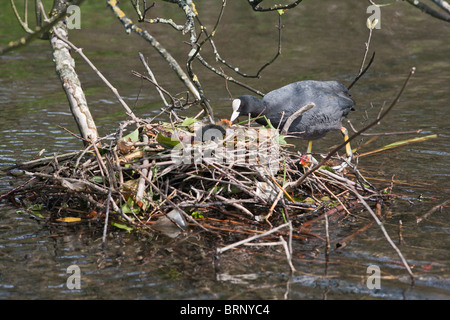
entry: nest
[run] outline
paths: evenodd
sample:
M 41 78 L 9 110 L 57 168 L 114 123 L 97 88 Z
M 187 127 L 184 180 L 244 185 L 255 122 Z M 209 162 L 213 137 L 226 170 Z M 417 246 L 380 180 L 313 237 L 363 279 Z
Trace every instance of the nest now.
M 346 216 L 358 203 L 358 199 L 350 190 L 356 190 L 368 199 L 376 199 L 381 195 L 350 165 L 340 172 L 335 169 L 348 164 L 345 159 L 336 157 L 305 177 L 312 164 L 304 164 L 300 153 L 272 128 L 253 127 L 248 124 L 234 125 L 224 122 L 214 125 L 204 125 L 195 119 L 189 118 L 182 121 L 168 123 L 160 122 L 128 122 L 112 137 L 106 137 L 100 144 L 89 144 L 84 150 L 35 160 L 20 164 L 8 169 L 8 173 L 30 177 L 24 183 L 8 193 L 8 199 L 36 217 L 54 223 L 70 223 L 88 221 L 98 221 L 124 229 L 161 231 L 172 237 L 188 230 L 197 229 L 236 239 L 240 235 L 260 234 L 287 222 L 292 223 L 291 236 L 303 239 L 312 235 L 307 227 L 324 217 L 336 212 Z M 137 129 L 125 136 L 121 133 L 130 125 L 137 125 Z

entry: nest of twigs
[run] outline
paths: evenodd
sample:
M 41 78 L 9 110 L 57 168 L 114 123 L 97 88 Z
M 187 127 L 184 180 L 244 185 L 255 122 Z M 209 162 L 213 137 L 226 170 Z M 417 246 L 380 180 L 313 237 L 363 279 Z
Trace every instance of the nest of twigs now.
M 11 174 L 20 174 L 30 177 L 23 184 L 8 193 L 8 199 L 35 216 L 52 222 L 67 223 L 90 221 L 102 221 L 120 228 L 139 230 L 155 230 L 162 231 L 171 236 L 197 228 L 227 235 L 260 233 L 290 221 L 293 226 L 293 237 L 308 237 L 308 229 L 303 228 L 326 214 L 340 212 L 345 216 L 358 201 L 351 190 L 355 190 L 369 199 L 379 194 L 351 165 L 339 172 L 332 167 L 347 164 L 345 159 L 336 158 L 304 177 L 312 165 L 301 163 L 302 154 L 290 145 L 273 129 L 223 123 L 205 126 L 195 119 L 189 118 L 182 121 L 167 123 L 129 122 L 139 128 L 122 138 L 123 125 L 116 136 L 103 140 L 102 145 L 91 144 L 81 151 L 39 159 L 20 164 L 8 169 Z

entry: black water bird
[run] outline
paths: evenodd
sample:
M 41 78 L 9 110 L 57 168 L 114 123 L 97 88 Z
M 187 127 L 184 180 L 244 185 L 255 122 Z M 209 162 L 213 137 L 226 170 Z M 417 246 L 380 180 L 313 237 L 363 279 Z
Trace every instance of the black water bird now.
M 231 126 L 231 122 L 227 119 L 221 119 L 221 120 L 215 123 L 208 124 L 203 126 L 198 130 L 197 131 L 195 135 L 195 140 L 200 142 L 211 141 L 217 142 L 225 137 L 227 128 Z
M 233 112 L 230 121 L 236 120 L 240 115 L 245 116 L 257 117 L 256 122 L 263 125 L 267 125 L 267 118 L 273 127 L 277 128 L 284 134 L 302 139 L 309 140 L 307 154 L 311 153 L 312 141 L 323 137 L 331 130 L 341 130 L 346 142 L 348 138 L 347 130 L 342 125 L 343 120 L 349 113 L 355 104 L 346 87 L 337 81 L 315 81 L 309 80 L 292 83 L 268 93 L 262 99 L 249 95 L 244 95 L 232 101 Z M 346 146 L 347 157 L 353 157 L 349 142 Z

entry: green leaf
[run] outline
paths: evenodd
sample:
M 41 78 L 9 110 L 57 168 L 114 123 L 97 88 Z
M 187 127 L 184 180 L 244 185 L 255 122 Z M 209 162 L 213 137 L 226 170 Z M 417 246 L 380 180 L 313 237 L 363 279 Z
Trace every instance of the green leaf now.
M 179 141 L 170 137 L 165 136 L 159 132 L 156 139 L 158 143 L 160 143 L 163 147 L 168 148 L 172 148 L 179 144 L 181 142 Z
M 99 183 L 103 183 L 103 177 L 99 176 L 95 176 L 90 179 L 89 180 L 90 182 Z
M 195 219 L 202 219 L 204 218 L 203 213 L 198 211 L 195 211 L 191 213 L 191 216 Z
M 198 120 L 194 118 L 190 118 L 191 117 L 184 119 L 184 120 L 181 125 L 182 126 L 189 126 L 198 121 Z
M 125 230 L 129 232 L 133 231 L 133 228 L 132 228 L 125 224 L 115 222 L 111 222 L 111 225 L 123 230 Z
M 129 213 L 133 213 L 138 214 L 140 210 L 139 207 L 135 206 L 135 203 L 131 197 L 129 198 L 128 198 L 127 202 L 122 205 L 122 212 L 126 214 Z
M 308 197 L 302 201 L 304 202 L 302 203 L 311 204 L 315 204 L 316 202 L 313 198 L 309 197 Z
M 137 129 L 127 135 L 123 137 L 122 138 L 121 140 L 134 142 L 138 142 L 139 140 L 139 129 Z
M 286 143 L 285 138 L 283 135 L 278 135 L 277 140 L 279 145 L 283 146 L 287 145 L 287 141 Z
M 31 206 L 27 209 L 34 212 L 35 211 L 37 212 L 42 210 L 43 206 L 42 204 L 35 204 Z
M 323 165 L 318 169 L 322 169 L 330 172 L 333 173 L 335 172 L 333 168 L 329 166 Z

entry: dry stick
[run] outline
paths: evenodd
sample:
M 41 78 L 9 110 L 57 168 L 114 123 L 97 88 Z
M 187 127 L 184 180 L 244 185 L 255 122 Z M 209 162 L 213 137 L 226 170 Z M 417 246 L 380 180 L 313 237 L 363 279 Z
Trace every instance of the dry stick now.
M 339 197 L 334 194 L 318 177 L 317 180 L 321 185 L 331 196 L 335 198 L 347 213 L 348 214 L 350 215 L 351 214 L 344 204 L 342 202 Z M 345 190 L 344 192 L 346 192 Z
M 282 245 L 285 250 L 286 255 L 289 266 L 290 266 L 291 272 L 295 272 L 296 270 L 292 263 L 292 255 L 290 251 L 287 243 L 281 235 L 280 237 L 280 241 Z
M 414 276 L 406 260 L 401 252 L 391 239 L 385 228 L 383 224 L 367 203 L 359 193 L 353 188 L 351 189 L 350 189 L 357 197 L 369 212 L 375 221 L 381 229 L 385 237 L 388 242 L 394 249 L 397 253 L 402 261 L 411 278 L 412 283 L 414 283 Z
M 254 240 L 271 234 L 287 226 L 289 226 L 290 222 L 288 222 L 266 232 L 261 234 L 256 235 L 251 237 L 234 243 L 224 247 L 216 249 L 216 253 L 218 254 L 222 253 L 228 250 L 236 247 Z
M 402 220 L 399 220 L 398 230 L 399 242 L 400 245 L 404 243 L 404 239 L 402 234 L 402 230 L 403 226 Z
M 10 0 L 11 6 L 14 12 L 19 23 L 22 27 L 27 33 L 32 34 L 34 33 L 34 30 L 30 29 L 28 25 L 28 18 L 27 1 L 25 1 L 24 18 L 23 22 L 22 20 L 15 5 L 14 0 Z
M 81 48 L 79 48 L 74 45 L 69 41 L 63 38 L 57 33 L 55 29 L 53 29 L 53 31 L 58 38 L 59 39 L 64 42 L 68 45 L 84 59 L 93 70 L 100 78 L 110 89 L 116 97 L 126 112 L 137 124 L 138 125 L 139 120 L 125 102 L 119 94 L 117 89 L 111 85 L 111 84 L 95 66 L 83 53 Z
M 2 199 L 17 191 L 22 188 L 29 183 L 35 179 L 37 178 L 35 177 L 33 177 L 31 178 L 22 184 L 14 188 L 8 192 L 0 196 L 0 199 Z
M 86 143 L 90 143 L 90 141 L 84 138 L 83 137 L 72 132 L 66 128 L 59 125 L 56 126 L 60 128 L 61 129 L 62 129 L 78 139 L 79 139 Z
M 140 73 L 133 70 L 130 72 L 135 76 L 142 79 L 146 80 L 151 83 L 157 88 L 159 92 L 162 92 L 169 96 L 169 97 L 171 100 L 172 105 L 175 106 L 175 99 L 168 91 L 163 88 L 153 79 L 141 74 Z M 162 100 L 165 102 L 163 103 L 168 103 L 164 101 L 166 100 Z
M 433 213 L 439 209 L 440 210 L 450 202 L 450 200 L 447 200 L 442 203 L 438 205 L 435 206 L 422 216 L 423 217 L 417 218 L 416 223 L 418 224 L 423 220 L 427 218 Z
M 226 66 L 235 72 L 239 75 L 245 78 L 260 78 L 260 75 L 264 69 L 274 63 L 277 58 L 281 55 L 282 33 L 282 17 L 280 13 L 278 16 L 278 27 L 277 25 L 278 33 L 278 48 L 276 53 L 272 59 L 260 67 L 258 71 L 254 75 L 250 75 L 240 71 L 239 68 L 234 67 L 225 60 L 221 58 L 213 41 L 210 38 L 210 43 L 212 47 L 217 61 L 219 61 Z M 233 81 L 235 79 L 229 78 Z M 223 69 L 222 72 L 223 74 Z
M 24 168 L 22 167 L 28 168 L 32 168 L 36 166 L 38 166 L 42 164 L 46 164 L 50 161 L 54 159 L 55 155 L 51 156 L 28 161 L 16 164 L 10 167 L 8 167 L 4 169 L 1 170 L 4 171 L 9 171 L 16 168 Z M 63 160 L 73 157 L 81 153 L 79 152 L 72 152 L 64 154 L 55 157 L 60 161 Z
M 108 224 L 109 218 L 110 204 L 111 200 L 112 190 L 111 180 L 110 178 L 110 183 L 107 200 L 105 218 L 103 234 L 102 240 L 102 244 L 103 248 L 104 248 L 106 241 L 106 237 Z
M 398 94 L 389 107 L 372 122 L 368 125 L 349 137 L 347 141 L 345 141 L 336 147 L 336 148 L 329 152 L 327 156 L 321 159 L 321 161 L 310 169 L 300 178 L 296 181 L 292 182 L 286 184 L 285 189 L 290 188 L 294 188 L 298 186 L 312 173 L 318 169 L 335 154 L 342 148 L 346 146 L 350 142 L 361 134 L 380 122 L 398 102 L 409 81 L 411 77 L 415 72 L 415 67 L 411 68 L 411 69 L 409 74 Z
M 372 133 L 362 133 L 361 136 L 385 136 L 394 135 L 413 134 L 417 134 L 423 131 L 423 129 L 418 129 L 416 130 L 407 131 L 397 132 L 390 132 Z M 352 130 L 355 132 L 357 132 L 350 120 L 347 120 L 347 122 Z
M 158 92 L 161 98 L 161 99 L 166 107 L 170 105 L 168 103 L 167 101 L 164 96 L 164 95 L 159 86 L 153 73 L 145 60 L 145 59 L 142 53 L 140 52 L 139 51 L 139 56 L 141 61 L 146 69 L 150 77 L 153 81 Z
M 138 184 L 138 186 L 135 198 L 137 203 L 142 201 L 146 187 L 145 182 L 146 182 L 144 178 L 143 177 L 148 175 L 149 170 L 146 168 L 142 169 L 142 175 L 140 178 Z M 144 134 L 143 137 L 143 142 L 148 144 L 148 136 Z M 144 166 L 149 164 L 149 160 L 144 158 L 143 163 Z
M 293 121 L 299 117 L 301 115 L 307 111 L 315 107 L 315 104 L 313 103 L 309 103 L 298 110 L 290 116 L 289 117 L 286 121 L 282 129 L 281 133 L 282 135 L 286 135 Z
M 241 205 L 237 203 L 230 201 L 226 198 L 219 195 L 215 195 L 215 197 L 225 202 L 224 203 L 224 204 L 228 204 L 235 207 L 236 208 L 240 210 L 246 214 L 251 218 L 254 218 L 253 212 L 252 214 L 248 209 Z
M 361 65 L 360 70 L 358 74 L 354 80 L 348 87 L 347 89 L 350 90 L 357 81 L 364 75 L 371 65 L 373 61 L 375 56 L 375 51 L 373 54 L 367 66 L 364 68 L 365 61 L 368 53 L 371 39 L 373 30 L 376 24 L 370 25 L 369 24 L 370 20 L 368 18 L 367 26 L 369 30 L 368 40 L 365 44 L 365 49 Z
M 324 217 L 325 217 L 325 221 L 326 241 L 326 254 L 329 251 L 331 246 L 330 246 L 329 227 L 328 220 L 328 216 L 325 212 Z M 329 189 L 320 179 L 317 179 L 317 180 L 325 189 L 330 195 L 336 199 L 347 213 L 350 214 L 350 213 L 346 207 L 338 197 L 333 193 Z
M 244 184 L 233 176 L 229 174 L 222 169 L 215 165 L 214 162 L 211 162 L 206 159 L 202 159 L 209 165 L 212 166 L 217 170 L 227 176 L 230 180 L 229 182 L 223 181 L 226 183 L 233 184 L 232 182 L 240 187 L 242 191 L 243 191 L 255 197 L 260 199 L 261 201 L 266 202 L 263 198 L 256 194 L 253 190 L 246 188 Z M 236 172 L 236 171 L 231 168 L 225 167 L 223 167 L 231 171 Z M 201 177 L 196 177 L 199 178 Z
M 102 157 L 97 147 L 95 142 L 93 141 L 92 140 L 92 145 L 93 147 L 95 152 L 94 152 L 98 162 L 100 171 L 103 178 L 105 178 L 105 173 L 107 170 L 102 158 Z
M 336 243 L 335 248 L 338 249 L 345 247 L 349 241 L 350 241 L 357 235 L 371 227 L 375 222 L 376 221 L 371 221 L 371 222 L 357 230 L 353 233 L 351 235 L 347 236 Z
M 330 249 L 330 245 L 329 228 L 328 215 L 326 214 L 324 214 L 325 221 L 325 225 L 326 241 L 326 249 L 325 254 L 328 254 Z
M 261 67 L 258 71 L 256 76 L 259 78 L 260 77 L 260 73 L 267 67 L 273 63 L 281 54 L 282 33 L 282 27 L 283 29 L 282 22 L 282 14 L 279 13 L 278 18 L 279 21 L 278 26 L 278 48 L 277 52 L 273 58 Z

